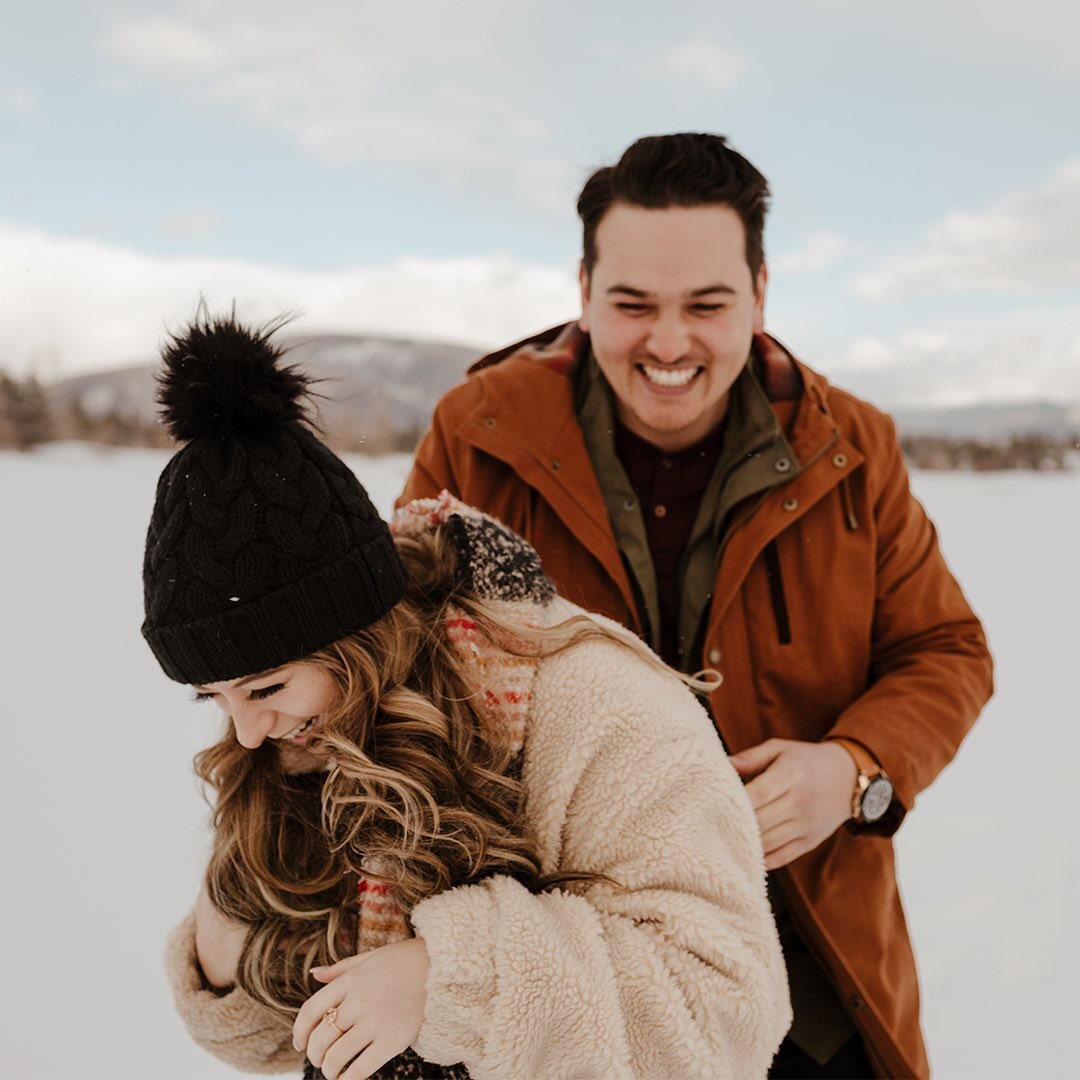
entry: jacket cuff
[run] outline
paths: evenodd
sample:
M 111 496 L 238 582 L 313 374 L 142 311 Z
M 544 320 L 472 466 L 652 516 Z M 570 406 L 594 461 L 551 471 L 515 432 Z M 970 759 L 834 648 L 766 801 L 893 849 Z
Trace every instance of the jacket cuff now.
M 177 1009 L 194 1042 L 220 1059 L 242 1070 L 252 1072 L 276 1072 L 299 1071 L 304 1056 L 292 1048 L 291 1027 L 287 1019 L 255 999 L 240 987 L 221 992 L 208 988 L 198 962 L 195 946 L 195 921 L 193 912 L 171 932 L 167 940 L 164 964 Z
M 881 836 L 888 838 L 893 836 L 906 816 L 907 810 L 898 796 L 892 774 L 872 748 L 861 739 L 854 738 L 846 731 L 842 732 L 834 729 L 821 741 L 838 743 L 850 754 L 859 769 L 863 770 L 863 764 L 860 760 L 859 750 L 883 770 L 894 786 L 892 799 L 883 816 L 873 823 L 861 822 L 850 817 L 844 826 L 854 835 L 865 834 Z
M 472 886 L 460 886 L 422 901 L 412 912 L 411 921 L 416 933 L 425 940 L 430 962 L 427 984 L 424 1021 L 413 1047 L 423 1060 L 439 1064 L 454 1064 L 483 1056 L 483 1033 L 491 1021 L 491 1009 L 496 987 L 496 971 L 491 943 L 496 934 L 494 923 L 494 901 L 485 889 Z

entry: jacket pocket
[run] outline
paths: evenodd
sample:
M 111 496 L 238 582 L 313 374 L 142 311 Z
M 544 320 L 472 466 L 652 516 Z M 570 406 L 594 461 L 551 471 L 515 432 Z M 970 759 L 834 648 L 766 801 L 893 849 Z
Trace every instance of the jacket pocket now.
M 764 552 L 768 582 L 779 642 L 783 645 L 790 644 L 792 639 L 789 614 L 787 606 L 777 543 L 775 539 L 768 543 Z

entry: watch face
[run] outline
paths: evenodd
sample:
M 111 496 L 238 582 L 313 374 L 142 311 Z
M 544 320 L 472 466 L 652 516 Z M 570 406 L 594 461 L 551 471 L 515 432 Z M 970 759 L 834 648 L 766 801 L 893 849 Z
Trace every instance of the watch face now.
M 893 786 L 890 780 L 884 776 L 879 776 L 871 780 L 862 797 L 861 812 L 863 820 L 868 823 L 876 822 L 884 815 L 892 801 L 893 793 Z

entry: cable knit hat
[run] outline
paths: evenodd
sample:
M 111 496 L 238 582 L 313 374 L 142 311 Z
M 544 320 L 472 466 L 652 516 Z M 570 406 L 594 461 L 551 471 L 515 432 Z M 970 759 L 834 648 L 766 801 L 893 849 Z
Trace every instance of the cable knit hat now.
M 294 661 L 376 621 L 403 597 L 405 574 L 390 533 L 354 474 L 309 428 L 303 401 L 310 383 L 297 369 L 280 364 L 281 350 L 270 342 L 274 327 L 256 332 L 228 319 L 201 315 L 165 346 L 158 398 L 165 424 L 176 438 L 186 442 L 161 473 L 147 539 L 144 564 L 145 637 L 168 677 L 185 683 L 204 684 L 254 674 Z

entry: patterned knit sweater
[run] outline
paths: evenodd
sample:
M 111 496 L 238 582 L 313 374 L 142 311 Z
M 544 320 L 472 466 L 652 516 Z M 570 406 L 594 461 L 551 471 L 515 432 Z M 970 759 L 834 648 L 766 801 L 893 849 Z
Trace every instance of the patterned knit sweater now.
M 703 709 L 681 682 L 612 639 L 589 639 L 536 661 L 502 652 L 461 613 L 454 613 L 445 626 L 485 704 L 487 718 L 507 744 L 519 750 L 527 821 L 544 872 L 591 871 L 611 878 L 534 894 L 512 878 L 497 876 L 427 898 L 414 907 L 410 923 L 426 940 L 430 961 L 424 1022 L 414 1046 L 375 1075 L 382 1077 L 763 1077 L 790 1020 L 785 970 L 766 897 L 763 858 L 752 809 Z M 444 495 L 399 510 L 393 527 L 399 534 L 443 526 L 450 528 L 468 586 L 517 621 L 550 626 L 583 612 L 553 595 L 533 550 L 497 523 Z M 237 988 L 221 997 L 205 989 L 195 958 L 193 916 L 171 934 L 165 963 L 180 1013 L 196 1043 L 244 1071 L 301 1071 L 304 1058 L 292 1049 L 290 1024 Z M 413 932 L 389 890 L 375 879 L 360 879 L 358 953 L 404 938 Z M 630 633 L 609 620 L 591 616 L 623 639 Z

